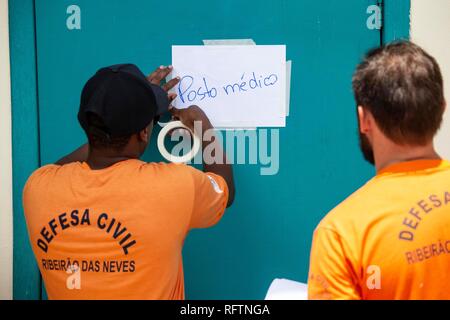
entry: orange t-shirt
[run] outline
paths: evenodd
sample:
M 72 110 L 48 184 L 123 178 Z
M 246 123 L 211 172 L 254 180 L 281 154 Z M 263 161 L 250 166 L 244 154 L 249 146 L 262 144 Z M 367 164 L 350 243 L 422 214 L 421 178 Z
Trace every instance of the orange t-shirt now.
M 225 210 L 228 198 L 228 189 L 223 177 L 210 173 L 206 173 L 185 165 L 156 163 L 146 163 L 139 160 L 125 160 L 101 170 L 91 170 L 87 164 L 78 162 L 64 165 L 47 165 L 34 172 L 26 184 L 23 195 L 24 209 L 31 243 L 50 299 L 184 299 L 184 283 L 182 257 L 183 242 L 190 229 L 210 227 L 219 221 Z
M 389 166 L 329 213 L 320 223 L 316 229 L 313 238 L 308 285 L 308 295 L 310 299 L 450 299 L 450 162 L 442 160 L 417 160 Z

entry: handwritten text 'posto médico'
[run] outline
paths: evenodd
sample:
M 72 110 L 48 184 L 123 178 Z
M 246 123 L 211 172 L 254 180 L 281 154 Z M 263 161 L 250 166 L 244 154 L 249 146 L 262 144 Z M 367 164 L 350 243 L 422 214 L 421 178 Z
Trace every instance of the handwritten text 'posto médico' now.
M 217 88 L 212 86 L 208 86 L 208 81 L 204 76 L 200 82 L 201 83 L 196 82 L 193 76 L 187 75 L 181 78 L 178 87 L 178 96 L 182 103 L 189 103 L 202 100 L 206 98 L 215 98 L 220 94 L 226 95 L 226 96 L 259 90 L 267 87 L 274 86 L 278 81 L 278 77 L 276 74 L 264 75 L 256 75 L 254 71 L 246 76 L 246 73 L 243 73 L 239 81 L 232 83 L 226 83 L 220 87 Z

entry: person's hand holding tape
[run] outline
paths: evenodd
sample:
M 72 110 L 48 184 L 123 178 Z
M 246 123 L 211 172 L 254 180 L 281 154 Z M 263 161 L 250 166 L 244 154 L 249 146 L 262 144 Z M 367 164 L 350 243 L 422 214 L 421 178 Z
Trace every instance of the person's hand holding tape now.
M 200 122 L 202 131 L 205 131 L 212 128 L 212 126 L 207 116 L 201 108 L 195 105 L 193 105 L 183 109 L 178 109 L 172 106 L 169 107 L 169 110 L 174 118 L 174 119 L 179 120 L 192 132 L 194 132 L 194 122 Z
M 172 162 L 177 163 L 184 163 L 194 158 L 200 149 L 201 145 L 201 137 L 195 136 L 195 123 L 198 122 L 201 126 L 201 132 L 205 131 L 213 127 L 212 126 L 206 114 L 197 106 L 193 105 L 184 109 L 178 109 L 172 106 L 168 107 L 174 120 L 179 120 L 170 122 L 163 127 L 158 137 L 158 147 L 163 157 Z M 184 128 L 190 131 L 190 133 L 193 139 L 193 145 L 190 152 L 182 156 L 175 156 L 167 151 L 164 145 L 164 140 L 165 136 L 177 128 Z

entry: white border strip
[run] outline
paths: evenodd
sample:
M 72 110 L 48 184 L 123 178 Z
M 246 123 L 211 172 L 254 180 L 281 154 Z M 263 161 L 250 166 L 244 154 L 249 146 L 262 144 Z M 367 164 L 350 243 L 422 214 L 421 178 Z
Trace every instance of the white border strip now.
M 444 94 L 447 102 L 447 106 L 441 127 L 434 140 L 437 152 L 444 158 L 450 159 L 450 61 L 449 57 L 450 43 L 448 40 L 448 33 L 450 29 L 450 0 L 434 0 L 432 1 L 412 0 L 410 17 L 411 19 L 411 40 L 424 48 L 430 54 L 435 58 L 440 66 L 444 81 Z
M 8 0 L 0 0 L 0 164 L 0 263 L 0 299 L 12 299 L 13 286 L 12 282 L 13 264 L 13 216 L 12 193 L 12 155 L 11 94 L 9 41 Z

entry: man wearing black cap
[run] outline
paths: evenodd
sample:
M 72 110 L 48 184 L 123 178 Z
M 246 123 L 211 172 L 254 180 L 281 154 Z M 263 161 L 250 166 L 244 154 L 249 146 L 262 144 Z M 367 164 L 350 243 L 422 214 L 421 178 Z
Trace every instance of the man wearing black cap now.
M 234 185 L 231 167 L 224 158 L 221 164 L 204 164 L 204 172 L 185 165 L 143 162 L 139 160 L 149 142 L 155 120 L 169 109 L 170 103 L 176 95 L 166 93 L 178 83 L 177 77 L 160 87 L 160 83 L 173 69 L 162 66 L 147 77 L 133 64 L 121 64 L 100 69 L 86 84 L 82 92 L 78 119 L 88 138 L 88 143 L 52 165 L 45 166 L 33 172 L 24 189 L 23 202 L 31 244 L 50 299 L 184 299 L 184 278 L 181 252 L 185 238 L 190 229 L 208 227 L 217 223 L 234 198 Z M 200 107 L 192 106 L 181 110 L 170 108 L 171 114 L 193 130 L 195 120 L 201 122 L 203 132 L 213 128 Z M 202 143 L 204 148 L 215 140 Z

